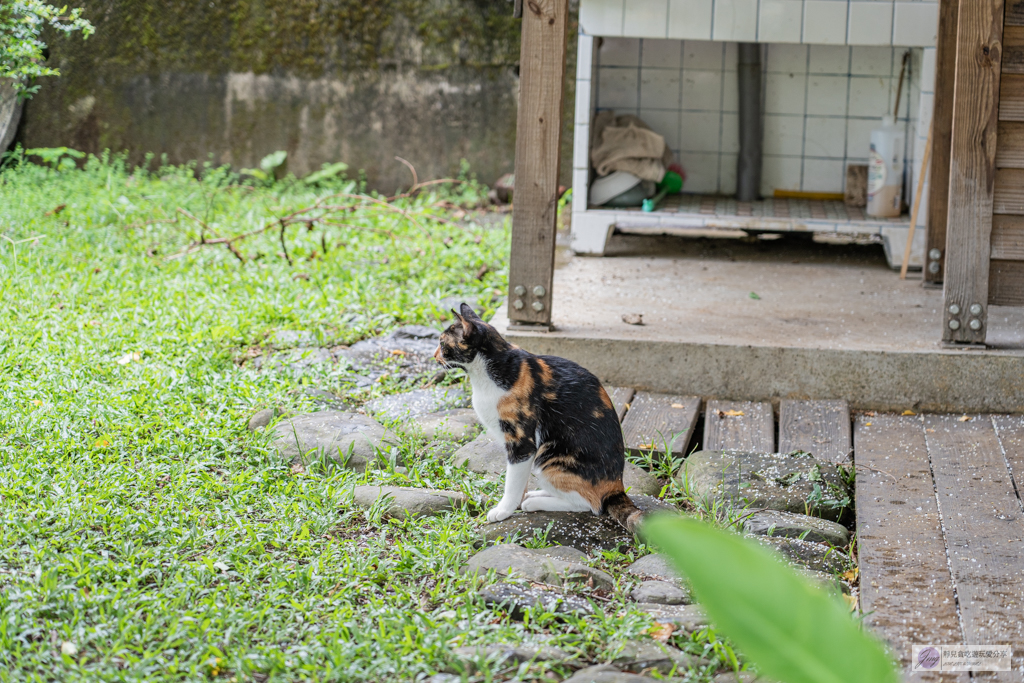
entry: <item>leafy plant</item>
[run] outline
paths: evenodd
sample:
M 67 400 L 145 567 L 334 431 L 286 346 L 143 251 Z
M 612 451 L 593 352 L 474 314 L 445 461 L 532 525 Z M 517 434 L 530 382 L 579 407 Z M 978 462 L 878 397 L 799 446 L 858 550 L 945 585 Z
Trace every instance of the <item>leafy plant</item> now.
M 272 183 L 276 177 L 276 172 L 278 168 L 283 166 L 287 159 L 287 151 L 279 150 L 264 157 L 260 162 L 258 169 L 248 168 L 241 169 L 241 174 L 251 176 L 265 183 Z
M 850 617 L 848 608 L 825 591 L 816 588 L 764 548 L 733 533 L 713 528 L 695 519 L 664 516 L 645 521 L 643 533 L 650 543 L 664 551 L 691 583 L 694 593 L 712 621 L 766 677 L 785 683 L 895 683 L 900 679 L 896 668 L 879 642 L 862 631 L 860 626 Z
M 64 35 L 80 31 L 86 40 L 94 31 L 93 25 L 81 16 L 83 9 L 77 8 L 69 11 L 67 5 L 58 8 L 40 0 L 4 0 L 0 5 L 0 79 L 11 79 L 13 87 L 25 99 L 37 91 L 40 86 L 31 84 L 32 79 L 44 76 L 59 76 L 60 70 L 45 65 L 44 51 L 47 45 L 39 38 L 46 24 Z

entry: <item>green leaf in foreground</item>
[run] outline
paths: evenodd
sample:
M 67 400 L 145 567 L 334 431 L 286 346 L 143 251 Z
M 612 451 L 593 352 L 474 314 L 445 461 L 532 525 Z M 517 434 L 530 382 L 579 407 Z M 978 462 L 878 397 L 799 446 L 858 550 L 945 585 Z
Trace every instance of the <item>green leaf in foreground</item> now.
M 787 683 L 896 683 L 899 679 L 893 664 L 879 642 L 862 631 L 843 605 L 824 591 L 813 586 L 764 548 L 733 533 L 715 529 L 695 519 L 661 515 L 645 521 L 643 531 L 646 539 L 664 551 L 690 581 L 696 596 L 717 628 L 731 639 L 766 677 Z

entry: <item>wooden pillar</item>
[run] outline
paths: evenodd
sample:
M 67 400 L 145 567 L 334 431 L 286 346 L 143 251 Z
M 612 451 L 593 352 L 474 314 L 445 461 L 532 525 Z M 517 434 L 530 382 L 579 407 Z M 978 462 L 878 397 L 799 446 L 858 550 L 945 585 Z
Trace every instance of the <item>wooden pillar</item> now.
M 986 334 L 989 291 L 990 245 L 996 181 L 996 155 L 1004 0 L 961 0 L 959 7 L 950 163 L 944 289 L 943 341 L 984 344 Z
M 512 323 L 550 325 L 552 304 L 552 279 L 554 265 L 560 150 L 567 42 L 568 0 L 525 0 L 523 9 L 520 68 L 520 91 L 518 109 L 512 235 L 510 260 L 508 317 Z
M 956 60 L 957 22 L 960 0 L 941 0 L 936 58 L 932 128 L 932 149 L 927 221 L 924 282 L 936 285 L 943 281 L 949 187 L 949 172 Z M 938 258 L 931 257 L 937 252 Z

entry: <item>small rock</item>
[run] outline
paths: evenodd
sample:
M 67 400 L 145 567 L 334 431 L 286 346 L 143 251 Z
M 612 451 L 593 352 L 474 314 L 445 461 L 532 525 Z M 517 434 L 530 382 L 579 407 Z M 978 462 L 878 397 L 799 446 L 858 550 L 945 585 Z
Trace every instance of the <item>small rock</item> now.
M 644 581 L 630 593 L 632 599 L 641 603 L 671 605 L 683 605 L 692 603 L 692 598 L 689 591 L 674 584 L 664 581 L 657 580 L 653 581 Z
M 678 587 L 685 586 L 683 580 L 666 555 L 659 553 L 653 553 L 640 558 L 633 563 L 627 568 L 627 572 L 632 575 L 667 582 Z
M 649 639 L 612 642 L 608 649 L 613 658 L 610 663 L 620 670 L 637 673 L 654 669 L 667 676 L 674 671 L 681 673 L 694 666 L 706 666 L 710 662 L 689 655 L 676 648 Z
M 843 572 L 852 566 L 852 559 L 847 555 L 840 551 L 821 544 L 792 538 L 762 536 L 756 538 L 759 542 L 776 550 L 792 563 L 806 567 L 812 570 L 832 574 Z
M 579 671 L 570 678 L 562 683 L 657 683 L 655 679 L 649 677 L 636 674 L 623 672 L 610 665 L 596 665 Z
M 751 514 L 744 522 L 744 532 L 753 535 L 798 538 L 803 536 L 804 540 L 815 542 L 824 542 L 841 548 L 849 544 L 850 536 L 849 531 L 840 524 L 807 515 L 771 510 L 766 510 Z
M 479 592 L 487 607 L 506 609 L 514 619 L 522 619 L 528 609 L 542 609 L 550 613 L 588 615 L 592 613 L 593 609 L 588 601 L 582 597 L 564 593 L 560 591 L 520 586 L 508 583 L 501 583 L 486 587 Z
M 435 516 L 466 505 L 468 500 L 464 494 L 452 491 L 390 486 L 355 486 L 354 491 L 354 502 L 358 507 L 369 508 L 381 497 L 390 496 L 391 504 L 384 514 L 385 518 L 399 518 Z
M 383 397 L 367 402 L 364 407 L 368 411 L 385 420 L 400 420 L 454 408 L 465 408 L 468 404 L 469 398 L 460 387 L 432 387 Z
M 396 366 L 411 373 L 421 373 L 436 370 L 438 365 L 433 356 L 438 344 L 440 332 L 432 328 L 418 325 L 411 325 L 398 328 L 386 336 L 373 338 L 357 342 L 347 349 L 341 350 L 338 354 L 350 360 L 354 366 L 364 368 L 385 365 Z
M 846 485 L 840 477 L 836 466 L 806 455 L 751 453 L 732 451 L 700 451 L 689 456 L 680 472 L 680 477 L 685 477 L 688 487 L 701 498 L 726 500 L 738 507 L 764 508 L 788 512 L 803 513 L 809 508 L 814 515 L 836 521 L 849 510 L 850 498 Z M 824 493 L 823 499 L 813 504 L 810 503 L 816 487 Z
M 458 450 L 455 455 L 454 463 L 471 471 L 480 474 L 493 481 L 498 480 L 506 471 L 507 457 L 504 445 L 496 442 L 486 431 L 475 439 Z M 631 497 L 635 495 L 657 496 L 663 487 L 663 481 L 632 463 L 626 462 L 623 473 L 623 484 Z M 537 489 L 539 485 L 535 477 L 531 475 L 527 489 Z
M 596 516 L 589 512 L 542 512 L 525 513 L 519 512 L 500 522 L 487 525 L 482 529 L 486 540 L 490 541 L 517 536 L 533 537 L 538 534 L 545 534 L 548 542 L 575 548 L 585 553 L 590 553 L 597 549 L 610 550 L 635 545 L 635 538 L 608 515 Z M 630 498 L 644 512 L 674 510 L 673 506 L 651 497 L 636 495 Z
M 356 471 L 363 471 L 376 457 L 376 449 L 383 445 L 386 435 L 385 429 L 373 419 L 361 414 L 336 411 L 325 411 L 300 415 L 278 423 L 274 428 L 274 438 L 272 444 L 281 457 L 291 460 L 301 460 L 305 465 L 322 458 L 330 458 Z
M 555 586 L 562 586 L 564 582 L 582 581 L 600 589 L 614 589 L 614 579 L 606 573 L 579 563 L 569 562 L 545 555 L 541 552 L 525 548 L 515 544 L 500 544 L 486 548 L 469 559 L 465 571 L 478 574 L 492 569 L 500 575 L 526 579 Z
M 261 410 L 252 415 L 248 423 L 247 427 L 249 431 L 256 431 L 266 427 L 280 414 L 277 409 L 271 408 Z
M 681 630 L 691 633 L 708 625 L 708 619 L 699 605 L 667 605 L 638 603 L 637 608 L 653 617 L 658 622 L 676 624 Z
M 495 666 L 517 665 L 529 662 L 557 662 L 572 667 L 574 663 L 574 657 L 561 649 L 545 645 L 528 645 L 492 644 L 461 647 L 455 649 L 454 653 L 465 664 L 464 668 L 471 673 L 478 668 L 477 663 L 484 661 L 489 661 Z
M 277 348 L 300 347 L 310 347 L 317 343 L 315 332 L 300 330 L 276 330 L 268 336 L 267 341 L 270 345 Z
M 623 322 L 630 325 L 635 325 L 639 326 L 644 324 L 642 314 L 632 313 L 630 314 L 623 314 L 621 317 Z
M 445 436 L 459 440 L 463 440 L 475 435 L 479 430 L 480 426 L 475 411 L 471 409 L 449 409 L 415 416 L 410 420 L 427 438 L 434 438 Z

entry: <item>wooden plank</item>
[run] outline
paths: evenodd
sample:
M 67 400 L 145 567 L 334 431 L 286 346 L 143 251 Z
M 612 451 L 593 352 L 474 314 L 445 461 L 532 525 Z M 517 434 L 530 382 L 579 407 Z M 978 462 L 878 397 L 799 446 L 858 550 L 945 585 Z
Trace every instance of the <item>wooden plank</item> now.
M 685 456 L 694 431 L 701 404 L 700 397 L 677 396 L 639 391 L 635 393 L 622 424 L 626 448 L 631 452 L 655 450 L 663 452 L 667 443 L 671 455 L 676 457 Z
M 931 415 L 925 418 L 925 436 L 933 471 L 936 495 L 948 551 L 949 564 L 956 588 L 964 636 L 967 644 L 1011 644 L 1015 650 L 1012 666 L 1019 671 L 1024 664 L 1024 621 L 1021 617 L 1024 606 L 1024 519 L 992 420 L 987 415 L 965 422 L 954 416 Z M 1019 673 L 985 677 L 994 680 L 1020 681 Z
M 992 305 L 1013 306 L 1024 306 L 1024 261 L 1004 260 L 998 260 L 992 259 L 989 283 L 988 303 Z
M 779 452 L 786 453 L 799 450 L 810 453 L 818 459 L 837 464 L 848 464 L 852 453 L 851 424 L 848 402 L 841 400 L 803 401 L 791 400 L 783 400 L 780 405 L 779 428 Z
M 1024 416 L 1018 415 L 995 415 L 992 419 L 1008 466 L 1018 492 L 1021 492 L 1024 485 Z
M 1024 0 L 1006 0 L 1004 26 L 1024 26 Z
M 1013 74 L 1006 74 L 1001 77 L 1000 90 L 999 120 L 1004 121 L 1024 121 L 1024 76 Z
M 949 175 L 956 48 L 956 35 L 958 4 L 957 0 L 946 0 L 940 4 L 934 91 L 935 92 L 932 125 L 933 150 L 931 164 L 927 219 L 926 244 L 926 265 L 923 272 L 925 283 L 941 283 L 944 276 L 944 260 L 946 245 L 946 230 L 948 207 Z M 939 259 L 931 259 L 930 253 L 938 249 Z M 931 263 L 939 264 L 936 269 Z
M 1008 121 L 1000 121 L 998 125 L 998 145 L 996 155 L 996 168 L 1024 168 L 1024 122 Z
M 855 483 L 861 608 L 867 622 L 886 639 L 905 668 L 909 670 L 913 645 L 929 643 L 939 645 L 963 644 L 951 575 L 949 570 L 929 465 L 923 426 L 917 417 L 878 415 L 872 417 L 858 416 L 854 430 L 857 471 Z M 944 675 L 941 680 L 968 681 L 968 673 Z M 913 674 L 923 680 L 940 680 L 938 674 Z
M 1004 25 L 1003 35 L 1002 73 L 1024 74 L 1024 26 L 1008 26 Z
M 996 182 L 995 157 L 997 140 L 1003 0 L 971 0 L 961 2 L 958 15 L 957 54 L 955 73 L 944 287 L 943 340 L 949 342 L 984 343 L 987 328 L 985 309 L 977 317 L 983 323 L 979 329 L 971 329 L 963 315 L 951 311 L 967 311 L 970 305 L 987 301 L 991 225 L 993 209 L 993 192 Z M 1004 173 L 1016 173 L 1015 169 L 1005 169 Z
M 519 106 L 518 110 L 515 167 L 516 186 L 513 207 L 512 242 L 510 256 L 508 318 L 513 322 L 549 325 L 551 320 L 551 288 L 554 264 L 559 168 L 569 9 L 567 0 L 532 0 L 524 6 L 522 23 Z
M 993 214 L 1024 215 L 1024 169 L 1010 168 L 1002 168 L 995 171 L 995 184 L 992 202 Z
M 1024 260 L 1024 217 L 1005 215 L 995 215 L 993 219 L 993 228 L 991 240 L 991 255 L 992 259 L 1015 260 Z
M 766 402 L 716 401 L 708 401 L 705 417 L 703 444 L 704 450 L 737 450 L 766 453 L 775 452 L 775 434 L 774 415 L 772 405 Z
M 622 421 L 629 407 L 629 404 L 634 395 L 635 391 L 633 388 L 625 387 L 604 386 L 615 408 L 619 421 Z

